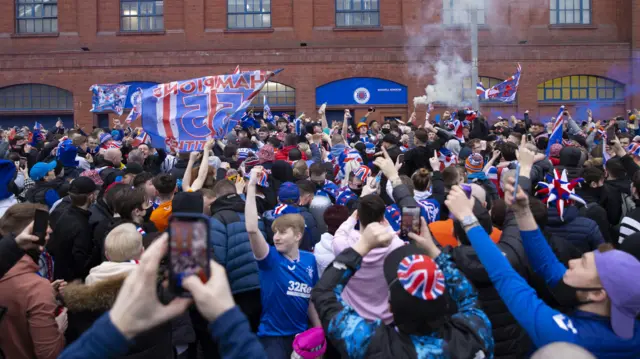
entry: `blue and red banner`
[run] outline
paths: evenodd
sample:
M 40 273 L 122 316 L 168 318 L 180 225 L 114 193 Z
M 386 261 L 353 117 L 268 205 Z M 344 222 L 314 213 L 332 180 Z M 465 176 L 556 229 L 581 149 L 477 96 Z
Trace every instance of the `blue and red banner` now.
M 552 145 L 557 143 L 560 144 L 562 143 L 563 134 L 564 114 L 565 107 L 563 104 L 560 108 L 557 116 L 555 120 L 551 135 L 550 135 L 547 148 L 545 153 L 547 157 L 549 157 L 551 148 Z
M 92 107 L 91 112 L 104 112 L 109 111 L 117 113 L 118 115 L 122 115 L 124 107 L 126 102 L 129 85 L 115 84 L 95 84 L 91 86 L 90 90 L 93 94 L 92 99 Z
M 228 75 L 216 75 L 162 84 L 142 91 L 142 124 L 145 131 L 151 138 L 153 147 L 168 148 L 178 151 L 192 151 L 201 150 L 208 139 L 214 138 L 221 139 L 239 123 L 248 106 L 270 78 L 282 70 L 273 72 L 256 70 Z
M 510 102 L 514 101 L 516 96 L 520 78 L 521 76 L 522 68 L 520 64 L 518 64 L 516 73 L 512 76 L 501 83 L 494 86 L 488 89 L 485 89 L 482 83 L 478 83 L 476 91 L 480 100 L 496 100 L 504 102 Z

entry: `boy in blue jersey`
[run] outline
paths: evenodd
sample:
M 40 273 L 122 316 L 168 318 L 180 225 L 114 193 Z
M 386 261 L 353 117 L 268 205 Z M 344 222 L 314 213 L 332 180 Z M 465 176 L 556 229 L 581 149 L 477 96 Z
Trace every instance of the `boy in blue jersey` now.
M 277 217 L 272 225 L 274 236 L 274 246 L 269 246 L 258 227 L 258 217 L 255 198 L 257 178 L 262 169 L 259 165 L 252 169 L 247 190 L 245 211 L 246 229 L 248 233 L 252 250 L 258 264 L 260 279 L 262 311 L 258 335 L 269 358 L 277 359 L 290 357 L 293 349 L 292 344 L 296 335 L 308 329 L 307 324 L 310 320 L 313 326 L 320 327 L 321 323 L 313 306 L 310 301 L 311 290 L 318 280 L 317 264 L 314 255 L 309 252 L 299 250 L 299 245 L 305 231 L 304 218 L 299 214 L 287 214 Z
M 574 312 L 566 315 L 546 305 L 516 272 L 479 224 L 472 211 L 473 203 L 458 185 L 452 189 L 445 203 L 454 217 L 460 221 L 496 289 L 511 313 L 526 331 L 537 347 L 559 341 L 572 343 L 582 346 L 599 358 L 640 358 L 640 326 L 635 318 L 640 312 L 640 284 L 635 278 L 640 270 L 640 262 L 630 254 L 604 246 L 592 252 L 585 253 L 581 258 L 569 261 L 569 269 L 565 268 L 556 257 L 539 229 L 530 209 L 528 196 L 520 187 L 514 201 L 514 179 L 510 178 L 505 186 L 505 201 L 515 214 L 526 253 L 533 269 L 546 280 L 547 284 L 554 286 L 561 281 L 577 290 L 581 303 Z M 523 163 L 523 156 L 531 151 L 520 151 L 520 159 Z M 528 172 L 521 168 L 522 173 Z

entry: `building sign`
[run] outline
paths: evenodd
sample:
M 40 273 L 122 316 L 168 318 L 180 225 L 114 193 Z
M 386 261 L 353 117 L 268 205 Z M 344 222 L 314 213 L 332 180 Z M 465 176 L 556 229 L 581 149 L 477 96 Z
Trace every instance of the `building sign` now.
M 407 87 L 396 82 L 375 78 L 349 78 L 332 82 L 321 86 L 316 89 L 316 104 L 319 106 L 326 102 L 328 106 L 370 105 L 407 105 Z

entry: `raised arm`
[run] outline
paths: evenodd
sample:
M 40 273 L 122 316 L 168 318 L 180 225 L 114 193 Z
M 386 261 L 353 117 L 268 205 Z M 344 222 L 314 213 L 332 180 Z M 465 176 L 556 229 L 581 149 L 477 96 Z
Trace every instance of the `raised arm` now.
M 209 165 L 208 161 L 212 147 L 216 143 L 212 140 L 210 140 L 205 144 L 201 162 L 196 180 L 192 183 L 191 188 L 192 191 L 196 191 L 202 188 L 206 179 L 208 171 Z
M 261 166 L 255 166 L 251 171 L 249 183 L 247 189 L 245 209 L 245 221 L 246 229 L 249 235 L 250 243 L 254 255 L 257 260 L 263 260 L 269 253 L 269 246 L 259 228 L 258 223 L 259 216 L 258 215 L 256 201 L 256 185 L 258 176 L 263 170 Z
M 343 136 L 345 140 L 345 144 L 348 140 L 347 141 L 348 128 L 348 122 L 351 117 L 350 113 L 346 112 L 349 110 L 345 110 L 345 111 L 342 128 L 342 136 Z
M 322 106 L 321 108 L 318 113 L 319 113 L 322 127 L 324 129 L 329 127 L 326 117 L 326 112 L 324 108 Z
M 549 343 L 558 341 L 577 342 L 577 333 L 570 319 L 547 305 L 538 297 L 534 289 L 530 287 L 522 277 L 516 272 L 502 253 L 492 241 L 482 227 L 478 224 L 477 220 L 473 221 L 472 201 L 467 198 L 463 190 L 456 186 L 451 191 L 446 203 L 454 217 L 461 221 L 472 221 L 464 227 L 468 237 L 496 289 L 510 312 L 527 332 L 536 346 L 540 347 Z M 513 196 L 513 185 L 505 189 L 505 201 L 511 204 Z M 518 194 L 518 203 L 528 202 L 526 194 L 520 190 Z M 542 235 L 533 220 L 534 228 L 533 232 L 542 237 Z
M 200 153 L 196 151 L 190 153 L 189 161 L 186 168 L 183 178 L 182 185 L 182 189 L 184 192 L 188 192 L 191 188 L 191 173 L 195 162 L 198 158 L 200 155 Z

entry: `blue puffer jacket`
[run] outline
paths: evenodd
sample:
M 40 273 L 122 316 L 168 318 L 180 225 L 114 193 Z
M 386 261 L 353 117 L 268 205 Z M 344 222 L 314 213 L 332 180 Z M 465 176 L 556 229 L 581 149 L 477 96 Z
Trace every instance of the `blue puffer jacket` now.
M 244 211 L 245 203 L 237 193 L 217 198 L 211 207 L 212 216 L 211 223 L 211 246 L 215 260 L 225 267 L 233 294 L 259 289 L 259 275 L 258 267 L 251 248 L 248 234 L 246 230 Z M 263 223 L 259 221 L 259 227 L 265 236 Z
M 555 206 L 551 206 L 548 211 L 548 221 L 546 228 L 551 234 L 569 241 L 579 250 L 583 253 L 589 252 L 595 250 L 604 240 L 597 223 L 586 217 L 580 216 L 578 208 L 571 206 L 566 207 L 564 211 L 564 221 L 561 219 Z

